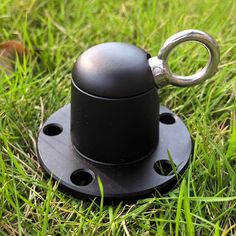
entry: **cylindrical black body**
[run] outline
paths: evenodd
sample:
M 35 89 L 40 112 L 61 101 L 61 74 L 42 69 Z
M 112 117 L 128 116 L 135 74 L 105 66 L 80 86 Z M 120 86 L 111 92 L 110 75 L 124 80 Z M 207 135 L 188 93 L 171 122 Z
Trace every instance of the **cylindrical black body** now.
M 71 132 L 72 142 L 77 150 L 86 157 L 90 159 L 98 162 L 118 164 L 128 162 L 132 162 L 144 158 L 154 150 L 158 142 L 158 118 L 159 104 L 157 92 L 155 88 L 143 94 L 128 98 L 116 99 L 110 99 L 97 97 L 86 93 L 72 84 L 71 122 Z
M 73 75 L 71 97 L 71 135 L 72 143 L 77 151 L 86 158 L 99 163 L 114 164 L 119 164 L 133 162 L 143 159 L 153 152 L 157 146 L 159 133 L 159 100 L 150 69 L 147 60 L 147 53 L 144 51 L 132 45 L 117 43 L 106 43 L 90 49 L 83 54 L 76 63 L 73 71 Z

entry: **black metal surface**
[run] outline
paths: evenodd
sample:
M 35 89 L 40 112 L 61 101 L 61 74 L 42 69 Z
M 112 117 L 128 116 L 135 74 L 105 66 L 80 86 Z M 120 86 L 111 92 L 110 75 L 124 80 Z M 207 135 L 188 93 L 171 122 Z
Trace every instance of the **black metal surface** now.
M 130 44 L 115 42 L 110 42 L 97 45 L 88 49 L 79 57 L 74 66 L 72 74 L 74 84 L 84 91 L 90 94 L 102 97 L 111 98 L 120 98 L 138 95 L 147 91 L 155 87 L 152 71 L 148 63 L 148 54 L 142 49 Z
M 71 139 L 78 152 L 88 159 L 105 164 L 118 164 L 134 162 L 144 158 L 154 150 L 158 143 L 158 132 L 159 126 L 157 121 L 159 112 L 159 99 L 156 88 L 154 88 L 143 94 L 126 98 L 118 99 L 105 98 L 94 96 L 83 91 L 72 83 L 71 100 Z
M 165 107 L 160 106 L 159 129 L 159 143 L 155 151 L 148 157 L 138 162 L 132 164 L 110 165 L 102 165 L 88 160 L 78 154 L 72 146 L 70 131 L 70 105 L 66 105 L 53 114 L 45 123 L 39 135 L 38 142 L 38 156 L 41 164 L 45 171 L 55 179 L 60 181 L 60 186 L 68 193 L 81 198 L 90 198 L 99 197 L 100 193 L 97 180 L 98 176 L 101 178 L 104 188 L 105 200 L 131 201 L 151 194 L 156 191 L 167 192 L 176 182 L 175 174 L 177 173 L 181 175 L 188 165 L 192 151 L 192 143 L 190 135 L 186 127 L 179 117 Z M 168 177 L 167 173 L 171 171 L 173 164 L 177 167 L 174 175 L 172 172 Z M 162 168 L 156 164 L 162 163 Z

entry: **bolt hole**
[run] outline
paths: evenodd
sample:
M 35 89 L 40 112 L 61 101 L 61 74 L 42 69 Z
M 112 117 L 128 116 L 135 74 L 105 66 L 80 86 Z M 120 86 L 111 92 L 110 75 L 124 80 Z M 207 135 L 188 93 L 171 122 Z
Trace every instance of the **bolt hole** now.
M 161 123 L 170 125 L 175 123 L 176 121 L 174 117 L 171 113 L 163 113 L 159 115 L 161 116 L 160 117 L 159 119 Z
M 73 184 L 80 186 L 85 186 L 90 184 L 94 179 L 94 175 L 92 171 L 88 169 L 81 169 L 74 171 L 71 175 L 71 180 Z
M 63 131 L 62 127 L 58 124 L 50 124 L 46 125 L 43 129 L 44 134 L 45 134 L 49 136 L 54 136 L 58 135 Z
M 173 168 L 171 164 L 168 160 L 160 160 L 156 162 L 155 162 L 154 166 L 154 170 L 159 174 L 163 176 L 169 176 L 174 174 L 174 172 Z M 176 167 L 177 166 L 173 167 L 176 168 Z

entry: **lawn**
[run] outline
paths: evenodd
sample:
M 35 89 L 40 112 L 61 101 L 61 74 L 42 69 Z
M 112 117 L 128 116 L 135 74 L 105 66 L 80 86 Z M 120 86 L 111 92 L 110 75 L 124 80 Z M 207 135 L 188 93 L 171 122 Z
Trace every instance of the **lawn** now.
M 9 76 L 2 72 L 0 78 L 0 235 L 151 235 L 236 235 L 236 4 L 235 0 L 201 0 L 149 1 L 145 0 L 115 1 L 96 0 L 92 1 L 60 0 L 0 0 L 0 41 L 14 39 L 24 42 L 30 52 L 24 58 L 23 63 L 17 62 L 14 74 Z M 168 37 L 181 30 L 191 28 L 206 31 L 217 40 L 221 51 L 221 60 L 218 73 L 206 82 L 191 88 L 178 88 L 170 85 L 160 90 L 160 101 L 182 117 L 191 132 L 195 144 L 192 162 L 179 186 L 164 196 L 151 196 L 147 199 L 143 199 L 134 204 L 105 205 L 101 203 L 80 201 L 57 190 L 58 185 L 45 177 L 37 160 L 36 151 L 37 135 L 44 121 L 55 111 L 65 104 L 70 103 L 70 86 L 72 66 L 78 56 L 89 47 L 103 42 L 116 41 L 132 43 L 147 50 L 152 56 L 156 55 L 161 46 Z M 203 66 L 206 60 L 206 53 L 200 45 L 190 43 L 177 49 L 171 57 L 171 69 L 177 73 L 190 74 Z

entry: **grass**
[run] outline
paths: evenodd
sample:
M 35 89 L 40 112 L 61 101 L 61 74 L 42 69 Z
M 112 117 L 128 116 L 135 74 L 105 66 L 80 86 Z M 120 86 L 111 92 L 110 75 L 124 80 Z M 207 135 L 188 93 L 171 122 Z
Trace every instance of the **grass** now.
M 202 235 L 236 235 L 236 58 L 236 0 L 172 1 L 163 0 L 159 1 L 134 0 L 126 1 L 72 1 L 1 0 L 0 9 L 0 41 L 11 39 L 21 40 L 31 49 L 39 49 L 39 53 L 24 57 L 23 63 L 17 63 L 14 75 L 10 77 L 1 72 L 0 83 L 0 235 Z M 156 55 L 161 46 L 167 38 L 178 31 L 191 28 L 199 29 L 208 32 L 218 41 L 221 51 L 221 61 L 218 74 L 206 82 L 191 88 L 178 88 L 171 86 L 162 89 L 160 93 L 161 102 L 173 110 L 184 119 L 195 141 L 193 161 L 179 187 L 164 196 L 155 196 L 147 199 L 139 200 L 136 204 L 109 206 L 92 202 L 85 202 L 71 197 L 57 190 L 58 185 L 45 178 L 36 158 L 36 140 L 39 129 L 50 114 L 70 101 L 70 73 L 75 59 L 90 46 L 107 41 L 120 41 L 135 44 L 145 49 L 152 55 Z M 171 67 L 173 71 L 184 74 L 191 74 L 205 63 L 205 51 L 199 46 L 189 44 L 176 50 L 171 58 Z

